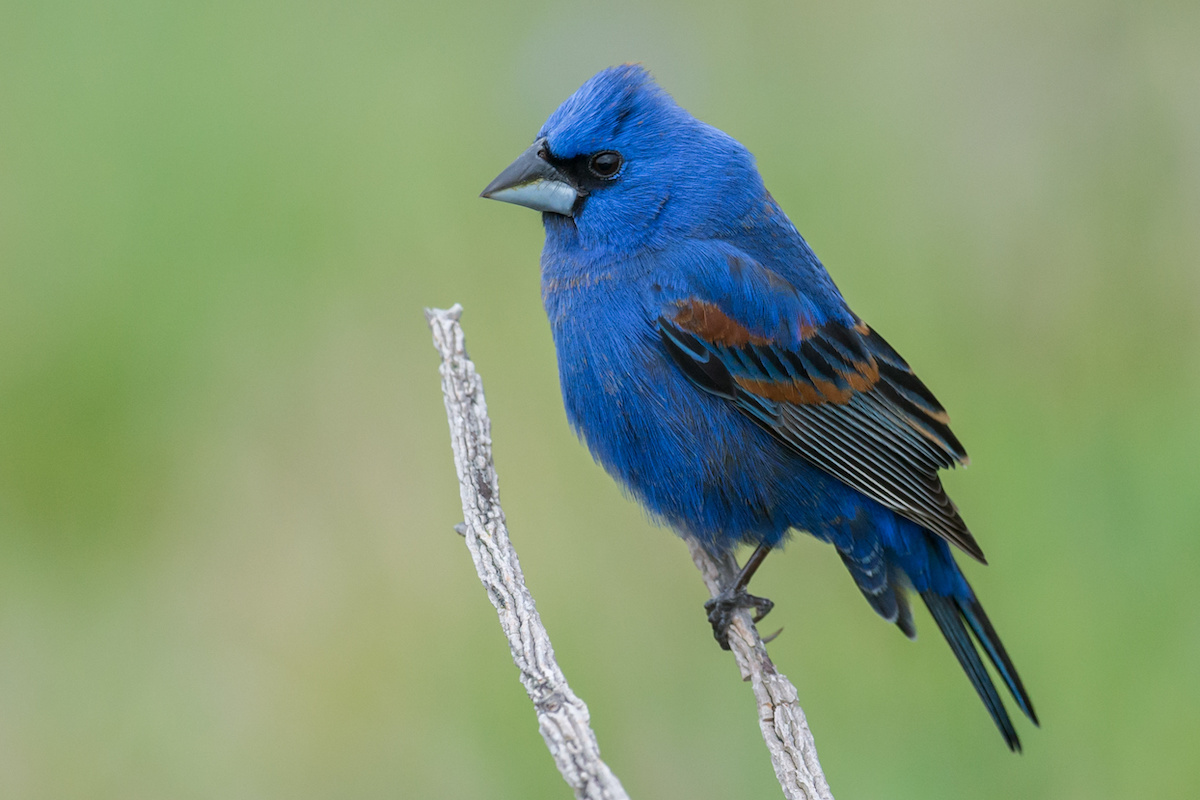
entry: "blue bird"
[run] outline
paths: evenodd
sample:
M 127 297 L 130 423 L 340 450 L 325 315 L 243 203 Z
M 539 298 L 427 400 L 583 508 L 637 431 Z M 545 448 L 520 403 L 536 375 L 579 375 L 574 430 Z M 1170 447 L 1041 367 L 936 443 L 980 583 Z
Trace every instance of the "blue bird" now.
M 753 607 L 756 621 L 772 608 L 769 600 L 747 594 L 749 580 L 766 555 L 797 528 L 833 545 L 870 606 L 911 638 L 916 637 L 907 591 L 919 593 L 1011 750 L 1020 750 L 1018 735 L 974 643 L 978 642 L 1022 711 L 1037 725 L 1033 706 L 1004 647 L 952 554 L 951 544 L 984 564 L 982 551 L 942 486 L 937 472 L 968 460 L 942 406 L 891 346 L 850 310 L 822 264 L 764 186 L 753 157 L 742 144 L 684 111 L 639 65 L 606 69 L 590 79 L 549 117 L 531 146 L 487 187 L 481 196 L 541 210 L 546 237 L 541 260 L 543 299 L 557 351 L 561 388 L 568 419 L 595 459 L 660 521 L 718 555 L 746 542 L 756 548 L 733 584 L 707 606 L 717 641 L 728 648 L 725 632 L 733 608 Z

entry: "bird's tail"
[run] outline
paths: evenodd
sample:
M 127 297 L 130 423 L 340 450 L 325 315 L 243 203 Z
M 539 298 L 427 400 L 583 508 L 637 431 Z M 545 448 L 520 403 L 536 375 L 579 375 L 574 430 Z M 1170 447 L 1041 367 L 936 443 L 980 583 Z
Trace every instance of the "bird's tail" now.
M 888 564 L 881 549 L 876 548 L 861 556 L 855 556 L 839 548 L 838 552 L 856 584 L 874 610 L 884 619 L 897 625 L 908 638 L 916 639 L 916 630 L 907 598 L 908 583 L 902 571 L 894 565 Z
M 924 591 L 921 595 L 943 634 L 1011 750 L 1020 752 L 1021 744 L 1011 720 L 968 632 L 968 627 L 981 645 L 1022 711 L 1037 726 L 1038 720 L 1029 697 L 1011 660 L 982 607 L 972 591 L 967 599 Z

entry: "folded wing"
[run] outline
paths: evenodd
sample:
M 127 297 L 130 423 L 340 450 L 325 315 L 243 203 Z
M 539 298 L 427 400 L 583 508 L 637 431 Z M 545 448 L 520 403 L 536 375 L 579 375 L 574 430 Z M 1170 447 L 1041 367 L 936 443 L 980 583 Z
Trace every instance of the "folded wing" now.
M 730 401 L 808 461 L 857 490 L 952 543 L 982 562 L 984 555 L 942 486 L 937 470 L 968 462 L 965 450 L 950 429 L 946 411 L 886 340 L 860 321 L 793 325 L 799 336 L 783 342 L 749 322 L 732 317 L 718 302 L 691 296 L 670 304 L 657 323 L 663 346 L 686 376 L 697 386 Z

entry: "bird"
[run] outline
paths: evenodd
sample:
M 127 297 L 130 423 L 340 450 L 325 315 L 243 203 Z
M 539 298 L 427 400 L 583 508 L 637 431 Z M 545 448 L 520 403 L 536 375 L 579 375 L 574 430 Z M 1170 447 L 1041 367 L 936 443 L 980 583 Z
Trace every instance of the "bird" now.
M 765 186 L 753 156 L 740 142 L 686 112 L 640 64 L 607 67 L 589 79 L 548 117 L 530 146 L 483 190 L 482 196 L 542 212 L 541 290 L 554 341 L 563 401 L 569 423 L 599 464 L 659 522 L 718 556 L 746 544 L 755 548 L 735 579 L 705 606 L 716 640 L 728 650 L 726 628 L 735 609 L 750 608 L 757 623 L 774 604 L 747 591 L 750 579 L 767 554 L 800 530 L 832 545 L 871 608 L 911 639 L 916 636 L 908 593 L 918 593 L 1010 749 L 1020 752 L 1020 738 L 978 650 L 977 642 L 1022 712 L 1039 725 L 1031 700 L 1003 644 L 954 557 L 953 548 L 986 565 L 983 552 L 944 489 L 938 472 L 969 461 L 942 405 L 890 344 L 850 309 L 826 269 Z

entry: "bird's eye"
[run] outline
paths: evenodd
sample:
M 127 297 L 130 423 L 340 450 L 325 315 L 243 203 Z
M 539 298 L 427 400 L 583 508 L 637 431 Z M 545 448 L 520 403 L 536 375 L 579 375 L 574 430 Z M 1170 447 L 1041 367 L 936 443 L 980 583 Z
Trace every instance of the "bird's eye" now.
M 588 162 L 588 167 L 592 174 L 601 178 L 612 178 L 619 170 L 623 162 L 622 156 L 618 153 L 614 151 L 602 151 L 593 155 Z

